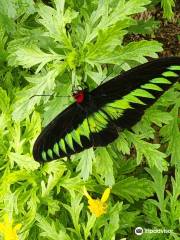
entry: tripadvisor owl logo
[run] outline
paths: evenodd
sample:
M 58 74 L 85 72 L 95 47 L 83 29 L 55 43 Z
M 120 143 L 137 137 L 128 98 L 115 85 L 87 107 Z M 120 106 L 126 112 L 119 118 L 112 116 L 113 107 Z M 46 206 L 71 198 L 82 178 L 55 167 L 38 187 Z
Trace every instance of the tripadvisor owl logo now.
M 142 235 L 143 233 L 143 228 L 141 227 L 136 227 L 135 230 L 135 234 L 138 235 Z

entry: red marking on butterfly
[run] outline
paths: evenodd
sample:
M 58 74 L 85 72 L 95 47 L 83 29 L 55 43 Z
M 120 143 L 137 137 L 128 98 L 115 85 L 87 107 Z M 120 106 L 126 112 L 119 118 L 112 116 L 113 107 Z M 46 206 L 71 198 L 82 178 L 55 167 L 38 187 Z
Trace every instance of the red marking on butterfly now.
M 80 91 L 73 93 L 73 96 L 75 100 L 78 104 L 82 103 L 84 100 L 85 95 L 83 90 L 80 90 Z

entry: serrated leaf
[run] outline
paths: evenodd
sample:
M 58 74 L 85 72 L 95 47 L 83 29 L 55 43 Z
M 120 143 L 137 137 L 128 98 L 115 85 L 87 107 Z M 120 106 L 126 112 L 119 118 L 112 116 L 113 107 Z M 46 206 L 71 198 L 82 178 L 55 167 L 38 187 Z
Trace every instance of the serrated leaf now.
M 9 106 L 10 100 L 8 96 L 7 95 L 6 91 L 0 87 L 0 110 L 4 113 L 5 113 L 9 110 Z
M 156 20 L 155 20 L 152 18 L 151 18 L 147 20 L 138 20 L 136 23 L 136 25 L 130 26 L 128 30 L 133 33 L 146 35 L 151 34 L 153 34 L 155 30 L 159 28 L 160 22 Z
M 120 50 L 119 53 L 120 54 L 119 57 L 121 60 L 133 60 L 141 63 L 145 63 L 147 61 L 145 57 L 149 56 L 150 57 L 157 58 L 158 55 L 155 53 L 162 51 L 162 44 L 159 43 L 159 42 L 151 40 L 152 41 L 141 40 L 143 41 L 136 42 L 132 42 L 127 45 Z
M 97 173 L 99 173 L 105 180 L 105 185 L 111 186 L 113 185 L 115 180 L 114 181 L 113 168 L 113 162 L 111 157 L 109 153 L 106 148 L 100 148 L 96 150 L 96 158 L 95 165 Z
M 153 193 L 151 186 L 151 181 L 145 178 L 139 179 L 132 176 L 133 177 L 127 177 L 121 180 L 114 184 L 112 189 L 112 193 L 122 198 L 124 198 L 128 201 L 132 203 L 135 201 L 137 201 L 140 199 L 144 199 L 147 197 L 151 196 Z
M 28 47 L 22 47 L 13 53 L 13 57 L 14 55 L 16 60 L 15 62 L 9 61 L 11 64 L 12 65 L 21 65 L 26 68 L 31 68 L 32 66 L 39 65 L 36 71 L 37 74 L 47 63 L 54 61 L 60 61 L 64 59 L 65 57 L 65 55 L 61 55 L 56 53 L 51 50 L 51 52 L 50 53 L 46 53 L 44 52 L 39 48 L 35 45 L 34 46 Z M 10 57 L 11 59 L 11 56 Z
M 170 122 L 172 119 L 172 117 L 170 113 L 157 110 L 153 108 L 151 109 L 149 109 L 146 114 L 144 118 L 146 120 L 147 120 L 152 123 L 155 123 L 157 126 L 162 127 L 162 124 L 166 124 L 170 123 Z
M 94 151 L 93 148 L 89 148 L 91 149 L 88 149 L 84 151 L 80 154 L 78 155 L 81 156 L 80 162 L 79 163 L 76 169 L 76 171 L 80 171 L 80 176 L 85 180 L 87 180 L 88 179 L 90 174 L 92 174 L 92 163 L 93 159 L 95 159 Z
M 32 159 L 33 158 L 28 155 L 29 154 L 23 155 L 18 154 L 20 153 L 15 153 L 11 152 L 10 154 L 9 152 L 9 157 L 11 161 L 16 162 L 19 167 L 27 170 L 28 171 L 33 171 L 39 168 L 40 164 Z
M 51 223 L 50 225 L 50 219 L 48 220 L 39 214 L 37 214 L 36 217 L 37 225 L 42 231 L 40 235 L 43 237 L 47 237 L 53 240 L 61 239 L 64 240 L 70 240 L 70 238 L 66 233 L 63 228 L 62 230 L 60 229 L 56 230 L 56 228 L 54 224 L 55 223 Z
M 77 17 L 78 13 L 73 10 L 67 9 L 64 13 L 64 7 L 62 7 L 64 3 L 64 1 L 61 2 L 58 0 L 55 2 L 57 9 L 57 11 L 53 8 L 43 4 L 39 4 L 39 7 L 38 12 L 40 16 L 39 20 L 38 21 L 48 30 L 48 34 L 53 38 L 60 43 L 59 47 L 67 49 L 73 49 L 70 37 L 66 34 L 66 30 L 65 28 L 66 24 L 71 22 L 72 20 L 73 19 Z
M 161 5 L 163 9 L 163 17 L 169 19 L 167 20 L 171 20 L 173 18 L 174 14 L 172 9 L 175 5 L 175 4 L 174 0 L 161 0 Z
M 55 69 L 50 71 L 45 75 L 40 75 L 36 76 L 27 78 L 27 80 L 32 82 L 31 88 L 22 90 L 21 91 L 19 94 L 20 98 L 16 101 L 14 105 L 13 118 L 15 121 L 19 121 L 22 120 L 31 113 L 36 103 L 37 104 L 40 102 L 41 98 L 40 96 L 33 96 L 36 95 L 42 95 L 47 89 L 50 91 L 52 91 L 54 89 L 55 85 L 55 79 L 57 76 L 59 72 Z
M 165 209 L 166 205 L 164 194 L 165 187 L 167 180 L 167 176 L 163 176 L 162 173 L 156 168 L 154 167 L 150 169 L 146 169 L 146 171 L 150 174 L 153 179 L 152 185 L 151 185 L 155 192 L 156 192 L 158 200 L 158 201 L 159 202 L 155 201 L 154 202 L 158 207 L 161 211 L 162 213 Z
M 119 203 L 119 202 L 111 209 L 110 216 L 111 216 L 109 220 L 109 224 L 106 225 L 104 230 L 104 234 L 102 240 L 106 240 L 113 239 L 116 234 L 116 230 L 117 232 L 119 228 L 119 213 L 121 212 L 122 208 L 122 203 Z
M 83 203 L 80 203 L 82 198 L 82 194 L 75 194 L 75 192 L 71 190 L 69 191 L 71 195 L 71 205 L 63 204 L 63 205 L 68 211 L 71 216 L 73 223 L 75 229 L 78 234 L 80 235 L 80 222 L 79 224 L 80 214 L 81 212 L 83 207 Z
M 171 116 L 174 118 L 170 121 L 169 120 L 169 124 L 163 127 L 160 132 L 161 136 L 165 139 L 163 140 L 168 143 L 167 154 L 169 155 L 170 153 L 171 157 L 171 163 L 174 165 L 180 166 L 180 148 L 178 147 L 180 139 L 180 133 L 178 119 L 179 110 L 179 105 L 177 102 L 177 105 L 175 105 L 171 112 Z
M 167 163 L 165 160 L 166 156 L 167 155 L 157 150 L 160 146 L 159 144 L 152 144 L 148 142 L 145 142 L 141 137 L 141 136 L 136 135 L 129 132 L 126 132 L 126 135 L 129 141 L 133 143 L 136 149 L 137 153 L 137 164 L 141 164 L 140 163 L 143 159 L 143 157 L 145 157 L 150 167 L 156 166 L 160 171 L 166 170 L 167 168 Z

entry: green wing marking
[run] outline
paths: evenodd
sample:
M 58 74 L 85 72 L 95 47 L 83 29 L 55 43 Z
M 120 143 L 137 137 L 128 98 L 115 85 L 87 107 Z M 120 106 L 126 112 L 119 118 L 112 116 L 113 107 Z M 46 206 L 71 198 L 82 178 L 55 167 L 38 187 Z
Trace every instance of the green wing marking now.
M 64 139 L 62 139 L 64 138 L 60 139 L 59 144 L 60 149 L 61 148 L 63 152 L 67 153 Z
M 45 161 L 47 161 L 47 156 L 45 151 L 43 151 L 42 154 L 42 159 Z
M 83 147 L 81 142 L 80 135 L 78 130 L 73 130 L 71 134 L 72 134 L 72 136 L 73 140 L 77 143 L 82 147 Z
M 53 153 L 52 149 L 48 149 L 47 154 L 52 160 L 53 158 Z
M 180 66 L 178 65 L 174 65 L 167 68 L 170 70 L 173 70 L 180 71 Z
M 143 89 L 149 89 L 157 91 L 163 91 L 163 89 L 157 85 L 156 84 L 148 83 L 141 86 Z
M 167 77 L 178 77 L 178 74 L 174 73 L 176 72 L 169 71 L 167 71 L 163 73 L 162 76 Z
M 125 101 L 126 100 L 129 104 L 131 103 L 135 103 L 143 105 L 146 105 L 144 102 L 135 96 L 129 94 L 123 97 Z
M 69 133 L 65 136 L 65 140 L 68 146 L 74 151 L 73 141 L 71 133 Z
M 151 83 L 160 84 L 172 84 L 168 79 L 161 77 L 157 77 L 159 78 L 155 78 L 150 81 Z
M 58 143 L 55 143 L 53 148 L 53 152 L 58 156 L 60 156 L 60 151 Z

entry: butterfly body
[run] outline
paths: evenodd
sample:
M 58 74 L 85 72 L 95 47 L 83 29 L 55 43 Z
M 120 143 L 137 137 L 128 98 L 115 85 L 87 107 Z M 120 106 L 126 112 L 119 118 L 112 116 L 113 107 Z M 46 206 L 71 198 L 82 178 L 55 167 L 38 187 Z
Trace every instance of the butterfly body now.
M 33 153 L 35 160 L 42 162 L 49 161 L 63 157 L 70 156 L 91 147 L 105 146 L 115 140 L 123 129 L 129 129 L 140 120 L 146 109 L 150 106 L 167 90 L 176 82 L 179 81 L 180 65 L 180 57 L 171 57 L 169 58 L 164 58 L 152 61 L 134 68 L 122 74 L 103 84 L 90 92 L 87 88 L 79 90 L 73 94 L 75 102 L 58 115 L 54 120 L 45 127 L 37 139 L 34 145 Z

